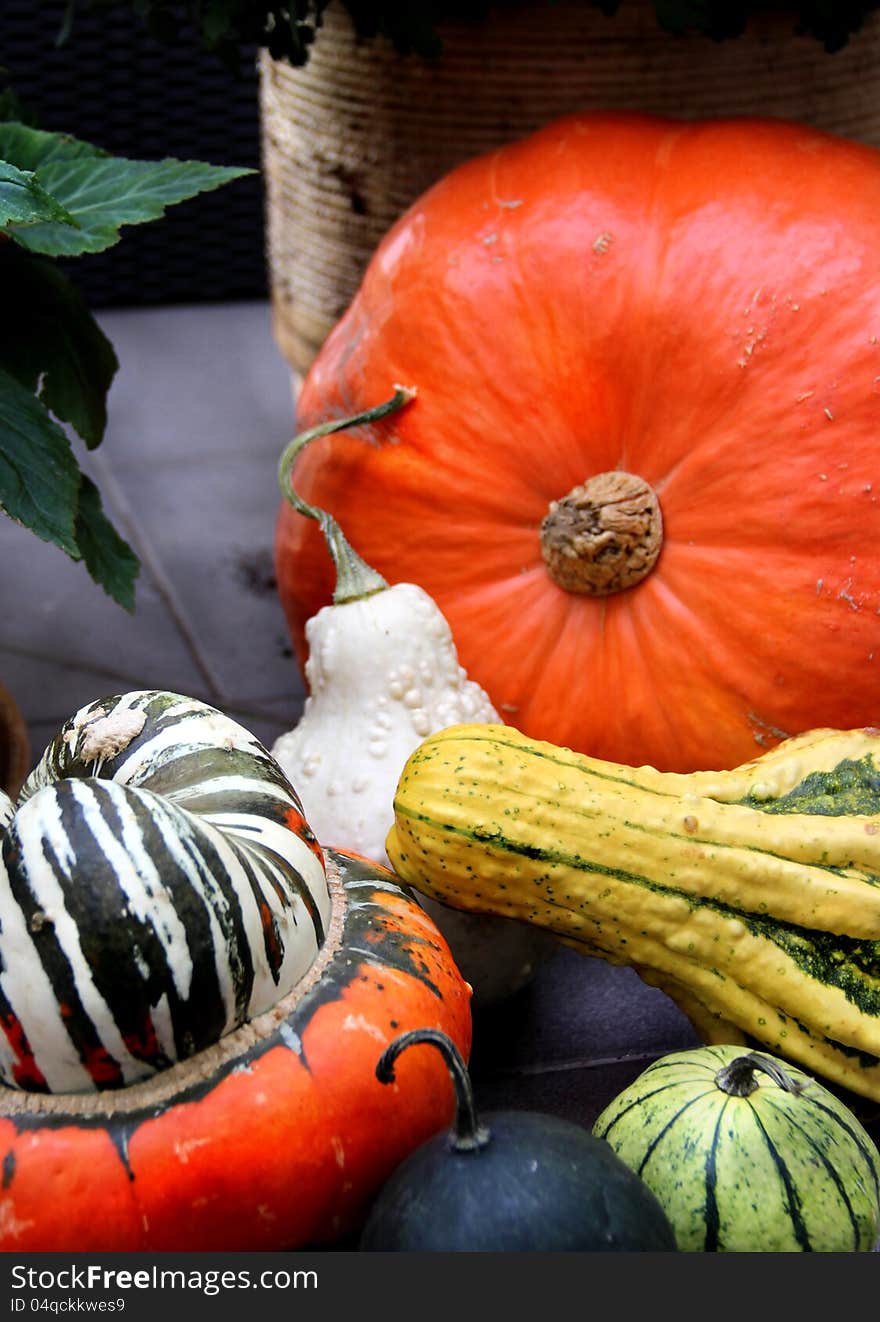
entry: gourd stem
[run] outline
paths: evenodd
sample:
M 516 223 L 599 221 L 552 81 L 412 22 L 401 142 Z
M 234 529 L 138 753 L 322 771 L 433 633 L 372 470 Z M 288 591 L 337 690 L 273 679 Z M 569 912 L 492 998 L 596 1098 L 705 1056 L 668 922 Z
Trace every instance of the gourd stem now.
M 490 1131 L 479 1123 L 468 1069 L 455 1043 L 444 1033 L 435 1029 L 425 1028 L 407 1031 L 391 1043 L 382 1054 L 376 1068 L 376 1075 L 381 1083 L 394 1082 L 394 1064 L 400 1052 L 412 1045 L 423 1043 L 435 1046 L 443 1057 L 452 1079 L 456 1098 L 456 1115 L 453 1129 L 450 1134 L 450 1144 L 456 1152 L 478 1151 L 490 1143 Z
M 805 1086 L 804 1082 L 794 1078 L 773 1060 L 756 1052 L 752 1052 L 736 1058 L 717 1072 L 714 1081 L 720 1089 L 731 1096 L 746 1097 L 756 1090 L 758 1084 L 754 1074 L 756 1070 L 764 1072 L 784 1091 L 795 1094 L 801 1093 Z
M 362 599 L 388 587 L 387 581 L 361 558 L 350 544 L 333 516 L 301 498 L 293 486 L 292 471 L 298 456 L 311 441 L 333 433 L 376 421 L 392 413 L 414 398 L 416 391 L 412 388 L 396 386 L 394 396 L 379 405 L 351 416 L 322 423 L 294 437 L 283 450 L 278 467 L 278 480 L 282 494 L 295 510 L 319 523 L 336 569 L 336 585 L 333 596 L 334 605 Z

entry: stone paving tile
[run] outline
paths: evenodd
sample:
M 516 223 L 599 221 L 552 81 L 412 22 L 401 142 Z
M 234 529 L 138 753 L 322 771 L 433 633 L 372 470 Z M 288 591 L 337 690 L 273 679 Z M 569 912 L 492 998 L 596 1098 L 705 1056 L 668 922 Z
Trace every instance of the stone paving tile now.
M 120 366 L 110 394 L 110 432 L 103 448 L 115 466 L 164 463 L 183 458 L 211 461 L 222 455 L 237 456 L 245 452 L 270 462 L 276 460 L 293 427 L 293 378 L 272 337 L 269 304 L 261 301 L 230 304 L 101 311 L 98 319 L 115 348 Z
M 0 605 L 3 621 L 0 648 L 22 652 L 55 664 L 62 675 L 65 667 L 95 672 L 135 686 L 168 686 L 201 693 L 207 688 L 205 676 L 168 611 L 167 602 L 145 566 L 139 577 L 136 612 L 130 614 L 113 601 L 91 580 L 83 566 L 4 517 L 0 521 Z M 16 692 L 19 703 L 35 719 L 40 717 L 39 704 L 52 702 L 50 693 Z
M 126 688 L 161 687 L 186 693 L 222 707 L 269 743 L 298 720 L 305 694 L 273 583 L 272 540 L 278 500 L 275 472 L 278 455 L 292 429 L 294 383 L 272 340 L 267 303 L 107 312 L 99 316 L 121 363 L 110 395 L 108 430 L 102 446 L 90 456 L 74 441 L 80 463 L 98 481 L 108 513 L 139 554 L 142 563 L 133 614 L 123 610 L 92 582 L 83 567 L 5 518 L 0 519 L 0 603 L 5 624 L 0 638 L 0 673 L 25 713 L 37 745 L 84 701 Z
M 283 698 L 301 686 L 272 573 L 271 547 L 276 503 L 272 469 L 245 455 L 241 459 L 221 457 L 210 463 L 179 459 L 164 467 L 129 465 L 113 474 L 127 481 L 126 497 L 137 490 L 139 505 L 132 517 L 167 587 L 167 596 L 188 631 L 191 650 L 202 664 L 221 704 Z
M 118 505 L 123 505 L 176 620 L 187 633 L 189 647 L 208 680 L 215 700 L 224 707 L 288 698 L 295 705 L 302 701 L 302 680 L 292 659 L 286 626 L 275 589 L 271 549 L 279 500 L 276 475 L 278 458 L 294 427 L 293 377 L 274 344 L 267 303 L 103 313 L 101 323 L 114 344 L 121 366 L 111 394 L 108 434 L 99 458 Z
M 655 1059 L 663 1053 L 656 1051 L 641 1057 L 631 1057 L 616 1061 L 585 1061 L 570 1065 L 542 1068 L 515 1076 L 499 1075 L 488 1078 L 474 1076 L 474 1096 L 480 1115 L 496 1110 L 532 1110 L 560 1116 L 590 1129 L 603 1109 Z

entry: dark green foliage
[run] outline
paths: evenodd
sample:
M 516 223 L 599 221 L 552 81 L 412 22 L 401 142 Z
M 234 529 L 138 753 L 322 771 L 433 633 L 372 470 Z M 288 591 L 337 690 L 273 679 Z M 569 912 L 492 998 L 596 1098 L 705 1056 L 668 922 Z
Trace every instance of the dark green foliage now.
M 70 0 L 62 41 L 74 31 L 76 9 L 128 6 L 157 40 L 173 43 L 186 25 L 198 30 L 205 45 L 234 67 L 243 46 L 265 46 L 275 58 L 286 58 L 298 66 L 306 63 L 330 0 L 294 0 L 290 3 L 254 3 L 250 0 Z M 792 15 L 792 32 L 816 39 L 830 52 L 841 49 L 860 28 L 866 16 L 879 7 L 877 3 L 854 3 L 849 0 L 819 0 L 798 4 L 750 3 L 746 0 L 654 0 L 658 24 L 671 34 L 702 33 L 715 41 L 739 37 L 746 30 L 753 15 L 776 9 Z M 437 29 L 445 20 L 485 21 L 490 5 L 482 0 L 426 0 L 417 6 L 400 0 L 342 0 L 359 35 L 365 39 L 388 38 L 400 52 L 433 59 L 443 52 Z M 622 0 L 582 0 L 611 19 L 622 7 Z M 535 0 L 538 5 L 548 10 L 549 23 L 554 0 Z M 512 5 L 526 0 L 499 0 Z
M 867 15 L 879 7 L 874 3 L 852 3 L 847 0 L 815 0 L 811 3 L 792 4 L 750 3 L 739 0 L 656 0 L 655 8 L 660 25 L 672 33 L 701 32 L 715 40 L 734 38 L 744 34 L 753 16 L 775 10 L 792 15 L 792 34 L 809 36 L 822 43 L 827 51 L 832 53 L 844 47 L 852 35 L 859 31 Z

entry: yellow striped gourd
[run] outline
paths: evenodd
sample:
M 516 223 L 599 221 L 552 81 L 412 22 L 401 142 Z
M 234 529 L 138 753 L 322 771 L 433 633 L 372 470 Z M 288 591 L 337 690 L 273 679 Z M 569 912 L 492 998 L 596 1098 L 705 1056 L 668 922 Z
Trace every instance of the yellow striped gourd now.
M 463 910 L 504 915 L 538 925 L 584 953 L 631 966 L 648 982 L 662 988 L 678 1003 L 706 1042 L 741 1043 L 749 1039 L 857 1093 L 880 1100 L 880 730 L 815 730 L 793 738 L 735 770 L 681 774 L 618 765 L 526 737 L 510 726 L 455 725 L 426 739 L 409 758 L 399 782 L 386 849 L 397 874 L 424 893 Z

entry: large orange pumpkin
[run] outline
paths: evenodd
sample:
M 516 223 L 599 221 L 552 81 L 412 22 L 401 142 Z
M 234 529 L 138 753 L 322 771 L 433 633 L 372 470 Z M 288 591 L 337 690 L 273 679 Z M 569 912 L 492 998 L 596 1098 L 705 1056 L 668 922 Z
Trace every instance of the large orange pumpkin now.
M 319 354 L 301 390 L 298 421 L 303 428 L 377 404 L 399 383 L 417 388 L 417 399 L 383 422 L 312 442 L 294 469 L 300 495 L 336 515 L 357 550 L 392 581 L 414 580 L 435 598 L 452 626 L 462 664 L 510 721 L 528 734 L 618 761 L 681 770 L 735 766 L 785 736 L 816 726 L 853 727 L 880 719 L 880 152 L 803 126 L 761 119 L 683 124 L 634 114 L 568 117 L 524 141 L 459 167 L 415 203 L 378 248 L 356 297 Z M 304 621 L 329 599 L 334 575 L 318 528 L 285 505 L 276 532 L 280 596 L 301 658 Z

